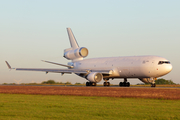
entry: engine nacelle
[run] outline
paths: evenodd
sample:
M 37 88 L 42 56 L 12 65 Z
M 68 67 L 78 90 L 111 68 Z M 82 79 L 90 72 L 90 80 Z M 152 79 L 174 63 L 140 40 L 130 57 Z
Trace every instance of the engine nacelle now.
M 88 80 L 91 82 L 96 82 L 96 83 L 100 82 L 103 78 L 103 75 L 100 73 L 94 72 L 90 72 L 92 73 L 88 74 L 87 79 Z
M 83 58 L 87 56 L 88 54 L 88 49 L 84 47 L 80 47 L 82 48 L 78 48 L 74 50 L 70 50 L 65 52 L 64 55 L 65 58 L 69 60 L 75 60 L 73 59 Z

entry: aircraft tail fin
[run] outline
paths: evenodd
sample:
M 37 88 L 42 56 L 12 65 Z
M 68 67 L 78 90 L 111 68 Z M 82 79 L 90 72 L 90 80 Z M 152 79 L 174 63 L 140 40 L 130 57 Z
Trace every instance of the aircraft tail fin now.
M 84 60 L 82 59 L 88 55 L 88 49 L 84 47 L 79 47 L 79 46 L 75 38 L 71 29 L 72 28 L 67 28 L 67 32 L 68 32 L 69 39 L 71 46 L 71 48 L 65 49 L 64 52 L 64 56 L 66 59 L 75 61 L 80 60 Z
M 69 39 L 71 46 L 72 50 L 73 49 L 79 48 L 79 46 L 72 31 L 71 28 L 67 28 L 67 32 L 68 32 Z

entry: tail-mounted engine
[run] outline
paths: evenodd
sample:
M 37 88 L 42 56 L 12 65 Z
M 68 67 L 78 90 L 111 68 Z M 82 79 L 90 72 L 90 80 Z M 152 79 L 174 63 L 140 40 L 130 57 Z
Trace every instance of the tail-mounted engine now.
M 88 73 L 87 80 L 91 82 L 96 82 L 96 83 L 100 82 L 103 78 L 103 75 L 100 73 L 95 72 L 91 72 L 89 75 Z
M 64 57 L 69 60 L 81 59 L 87 56 L 88 54 L 88 49 L 84 47 L 80 47 L 76 49 L 66 49 L 64 52 Z

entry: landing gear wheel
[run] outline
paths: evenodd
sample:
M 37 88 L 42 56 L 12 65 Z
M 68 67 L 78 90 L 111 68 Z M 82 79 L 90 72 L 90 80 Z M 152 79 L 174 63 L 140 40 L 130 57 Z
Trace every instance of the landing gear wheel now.
M 110 86 L 110 82 L 107 82 L 107 86 Z
M 122 81 L 121 83 L 120 81 L 119 86 L 122 87 L 123 85 Z
M 93 82 L 92 81 L 91 86 L 96 86 L 96 84 L 97 83 Z
M 105 83 L 102 85 L 107 86 L 107 82 L 103 82 Z
M 108 82 L 104 82 L 104 84 L 102 85 L 106 86 L 110 86 L 110 83 Z
M 130 85 L 130 83 L 128 82 L 120 82 L 119 85 L 121 87 L 129 87 Z
M 128 87 L 130 86 L 130 83 L 129 82 L 125 83 L 127 88 Z
M 86 86 L 90 86 L 89 82 L 86 82 Z
M 86 82 L 86 86 L 96 86 L 96 83 L 94 82 Z
M 151 87 L 156 87 L 156 84 L 151 84 Z

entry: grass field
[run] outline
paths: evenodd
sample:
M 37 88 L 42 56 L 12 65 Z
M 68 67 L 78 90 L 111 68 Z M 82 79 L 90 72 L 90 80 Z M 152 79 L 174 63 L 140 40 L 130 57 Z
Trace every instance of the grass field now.
M 126 119 L 124 120 L 134 119 L 155 120 L 164 119 L 168 120 L 172 119 L 179 120 L 180 118 L 180 100 L 167 100 L 149 99 L 127 98 L 103 97 L 96 97 L 76 96 L 72 96 L 50 95 L 33 95 L 11 94 L 0 94 L 0 120 L 32 120 L 47 119 L 52 120 L 56 119 L 61 120 L 63 119 L 80 120 L 96 119 L 101 120 L 107 119 L 111 120 L 122 119 L 120 120 Z

